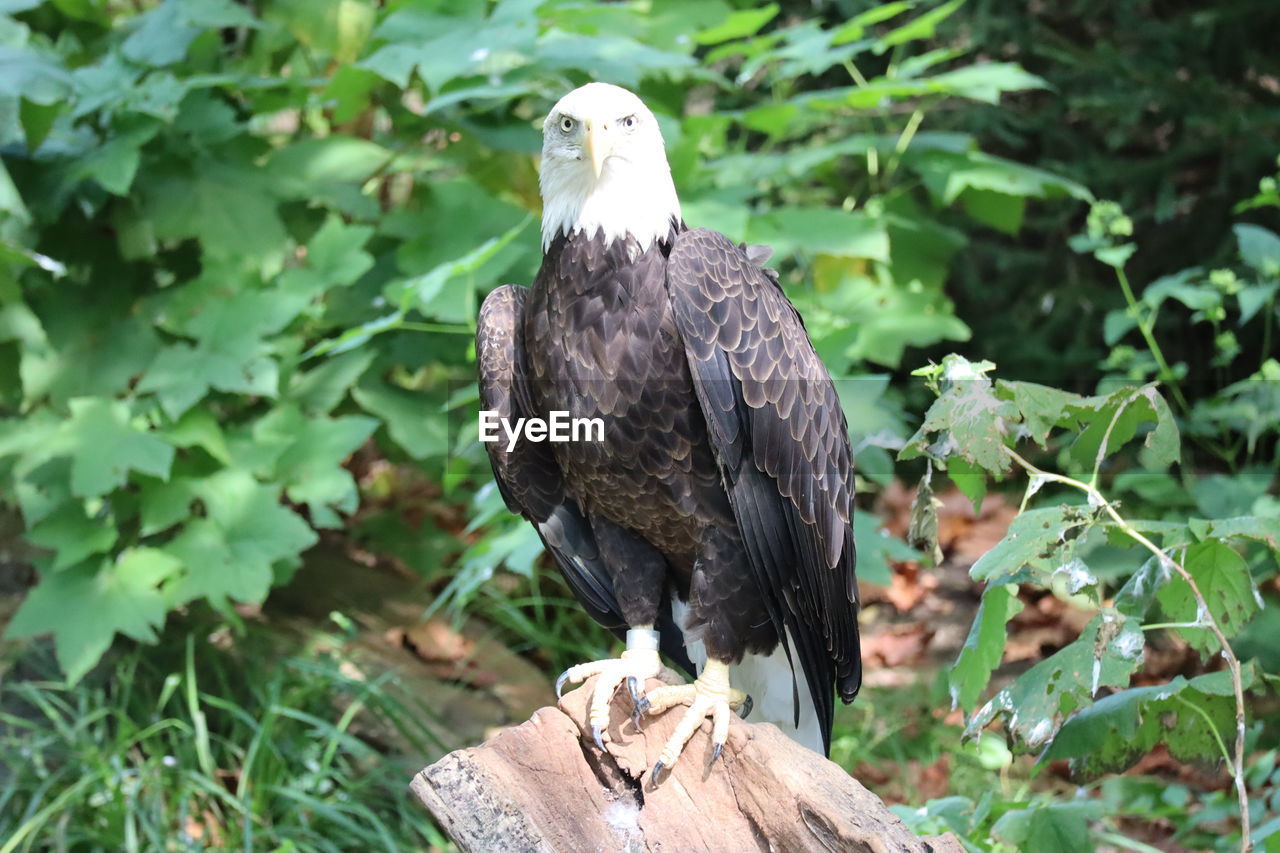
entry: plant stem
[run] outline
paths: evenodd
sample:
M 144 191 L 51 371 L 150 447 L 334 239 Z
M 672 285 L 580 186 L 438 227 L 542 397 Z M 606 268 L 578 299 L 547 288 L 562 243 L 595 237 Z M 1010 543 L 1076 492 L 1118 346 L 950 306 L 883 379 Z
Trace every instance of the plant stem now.
M 1240 853 L 1250 853 L 1253 849 L 1251 837 L 1248 794 L 1245 777 L 1245 705 L 1241 666 L 1218 622 L 1214 617 L 1195 579 L 1182 564 L 1172 558 L 1124 519 L 1094 485 L 1066 476 L 1042 470 L 1025 459 L 1011 448 L 1004 447 L 1006 454 L 1033 477 L 1072 487 L 1088 494 L 1091 505 L 1101 507 L 1121 531 L 1148 550 L 1167 568 L 1179 575 L 1189 586 L 1197 603 L 1198 613 L 1204 614 L 1206 625 L 1221 646 L 1221 652 L 1230 673 L 1236 708 L 1236 733 L 1234 761 L 1230 762 L 1238 799 L 1242 833 Z
M 1142 312 L 1123 267 L 1115 267 L 1115 272 L 1129 308 L 1137 320 L 1137 324 L 1150 352 L 1157 363 L 1160 373 L 1160 379 L 1168 385 L 1184 413 L 1189 412 L 1190 407 L 1154 335 L 1154 312 Z

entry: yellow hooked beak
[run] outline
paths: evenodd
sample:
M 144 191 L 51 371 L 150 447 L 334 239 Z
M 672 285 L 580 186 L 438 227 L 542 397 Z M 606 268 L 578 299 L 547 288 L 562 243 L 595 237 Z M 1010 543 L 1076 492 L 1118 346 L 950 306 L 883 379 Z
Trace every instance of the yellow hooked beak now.
M 613 141 L 609 131 L 608 124 L 598 125 L 587 119 L 585 126 L 584 152 L 591 161 L 595 177 L 598 179 L 601 175 L 605 160 L 612 154 L 613 146 Z

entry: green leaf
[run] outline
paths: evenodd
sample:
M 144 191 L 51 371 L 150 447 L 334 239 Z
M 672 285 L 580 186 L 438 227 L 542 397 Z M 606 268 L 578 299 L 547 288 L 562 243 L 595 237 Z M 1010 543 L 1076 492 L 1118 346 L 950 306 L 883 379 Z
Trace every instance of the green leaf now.
M 1032 808 L 1011 810 L 1003 814 L 992 827 L 992 834 L 1012 845 L 1013 849 L 1038 853 L 1091 853 L 1096 849 L 1088 822 L 1100 816 L 1102 805 L 1095 802 L 1068 802 L 1045 805 Z
M 834 32 L 832 43 L 838 45 L 857 40 L 862 38 L 867 28 L 890 19 L 912 8 L 914 4 L 905 0 L 883 3 L 856 15 Z
M 1194 535 L 1201 540 L 1216 539 L 1225 540 L 1237 538 L 1251 539 L 1266 544 L 1274 551 L 1280 552 L 1280 518 L 1257 516 L 1241 516 L 1243 517 L 1224 518 L 1207 521 L 1193 518 L 1189 520 L 1189 526 Z
M 358 494 L 354 478 L 341 464 L 377 429 L 378 420 L 349 414 L 338 418 L 304 417 L 297 408 L 282 407 L 274 410 L 255 427 L 255 437 L 265 429 L 285 434 L 291 441 L 276 459 L 271 475 L 272 482 L 282 483 L 291 502 L 307 504 L 313 526 L 325 528 L 339 527 L 342 521 L 335 511 L 350 513 L 358 506 Z
M 330 56 L 335 62 L 345 64 L 355 61 L 372 32 L 376 17 L 375 4 L 370 0 L 277 0 L 265 8 L 268 17 L 281 21 L 290 32 L 302 45 Z
M 963 5 L 964 0 L 952 0 L 928 11 L 906 24 L 892 30 L 876 42 L 876 53 L 882 53 L 894 46 L 915 40 L 933 38 L 937 25 L 947 18 Z
M 198 496 L 197 479 L 182 477 L 165 482 L 157 481 L 143 481 L 141 490 L 140 507 L 141 536 L 150 536 L 166 530 L 192 516 L 191 506 Z
M 152 173 L 148 181 L 141 184 L 144 212 L 154 224 L 156 237 L 164 242 L 196 238 L 207 254 L 219 259 L 259 259 L 282 255 L 288 246 L 287 235 L 277 213 L 273 187 L 269 184 L 266 171 L 246 164 L 199 159 L 190 164 L 190 170 Z
M 1218 540 L 1209 540 L 1196 543 L 1186 550 L 1183 566 L 1194 579 L 1208 606 L 1209 613 L 1228 639 L 1236 635 L 1259 609 L 1259 598 L 1246 562 L 1233 548 Z M 1157 591 L 1157 598 L 1168 621 L 1201 625 L 1208 624 L 1200 613 L 1190 586 L 1180 577 L 1175 576 Z M 1175 629 L 1187 642 L 1200 651 L 1211 652 L 1217 649 L 1217 641 L 1206 627 L 1186 627 Z
M 850 212 L 828 208 L 785 207 L 771 212 L 752 216 L 748 224 L 746 239 L 749 243 L 769 245 L 782 257 L 799 251 L 871 259 L 885 262 L 889 261 L 889 240 L 883 221 L 859 212 Z
M 872 513 L 855 510 L 854 517 L 855 538 L 858 544 L 858 578 L 862 582 L 886 586 L 890 584 L 892 577 L 889 561 L 919 560 L 923 555 L 883 529 L 877 517 Z
M 97 497 L 125 485 L 130 471 L 137 471 L 162 479 L 167 478 L 174 455 L 174 447 L 146 429 L 135 425 L 127 403 L 97 398 L 77 398 L 70 401 L 71 416 L 55 440 L 60 451 L 71 457 L 71 492 L 78 497 Z
M 208 516 L 189 523 L 166 547 L 166 551 L 182 561 L 183 573 L 165 590 L 168 603 L 173 607 L 203 596 L 218 604 L 228 600 L 257 603 L 264 599 L 273 579 L 273 564 L 294 557 L 317 541 L 316 535 L 301 518 L 280 504 L 279 487 L 260 484 L 247 472 L 230 468 L 196 484 L 196 492 L 206 505 Z
M 1083 527 L 1092 523 L 1094 516 L 1085 508 L 1066 504 L 1024 511 L 1013 520 L 1003 538 L 990 550 L 976 561 L 970 569 L 970 575 L 974 580 L 1006 583 L 1017 577 L 1023 568 L 1029 564 L 1051 561 L 1055 568 L 1063 563 L 1061 550 Z
M 1134 388 L 1121 388 L 1111 394 L 1080 399 L 1066 407 L 1067 413 L 1058 425 L 1079 430 L 1079 436 L 1071 448 L 1071 459 L 1084 470 L 1093 470 L 1100 458 L 1105 459 L 1134 438 L 1143 424 L 1153 424 L 1152 428 L 1146 435 L 1140 454 L 1143 465 L 1151 470 L 1164 468 L 1179 460 L 1180 440 L 1177 425 L 1167 403 L 1154 386 L 1147 385 Z M 1105 437 L 1106 447 L 1101 446 Z
M 1022 418 L 1023 425 L 1029 437 L 1042 447 L 1046 448 L 1046 439 L 1055 426 L 1061 421 L 1068 407 L 1079 403 L 1082 399 L 1079 395 L 1051 387 L 1028 382 L 1012 382 L 998 379 L 997 387 L 1002 396 L 1011 396 Z
M 999 478 L 1012 464 L 1005 452 L 1005 441 L 1018 417 L 1018 411 L 1010 401 L 999 399 L 993 392 L 992 381 L 984 375 L 992 366 L 975 365 L 958 356 L 950 355 L 943 361 L 944 375 L 942 392 L 930 407 L 920 428 L 908 441 L 899 458 L 907 459 L 926 454 L 943 461 L 952 457 L 959 457 Z
M 74 396 L 112 396 L 125 390 L 154 358 L 162 345 L 155 329 L 143 316 L 138 306 L 123 288 L 101 288 L 102 292 L 80 293 L 71 301 L 60 287 L 51 293 L 35 293 L 31 305 L 47 337 L 29 339 L 23 350 L 20 370 L 25 398 L 32 403 L 46 397 L 61 408 Z
M 1280 277 L 1280 237 L 1273 232 L 1260 226 L 1249 224 L 1236 224 L 1233 228 L 1236 235 L 1241 259 L 1263 276 L 1271 278 Z
M 34 49 L 0 45 L 0 95 L 22 98 L 39 105 L 53 105 L 61 102 L 68 96 L 70 89 L 70 78 L 62 67 L 50 58 Z
M 983 190 L 1015 197 L 1058 198 L 1067 197 L 1086 201 L 1092 197 L 1087 188 L 1052 173 L 976 151 L 959 152 L 940 150 L 925 150 L 904 159 L 904 164 L 918 172 L 932 195 L 942 204 L 949 205 L 968 190 Z
M 1107 696 L 1067 720 L 1043 757 L 1044 761 L 1071 759 L 1072 777 L 1080 781 L 1090 781 L 1106 773 L 1123 772 L 1158 745 L 1164 743 L 1175 758 L 1186 762 L 1212 760 L 1222 757 L 1215 729 L 1220 737 L 1234 730 L 1235 710 L 1227 671 L 1186 679 L 1179 674 L 1170 683 L 1128 689 Z
M 90 517 L 81 501 L 73 501 L 62 506 L 29 529 L 25 536 L 33 544 L 56 552 L 51 569 L 55 571 L 78 564 L 93 555 L 109 551 L 117 541 L 116 520 L 105 514 Z
M 927 79 L 931 86 L 960 96 L 994 104 L 999 102 L 999 97 L 1002 92 L 1052 88 L 1044 79 L 1028 72 L 1015 63 L 997 62 L 972 65 L 935 75 Z
M 280 149 L 268 159 L 265 170 L 270 177 L 274 191 L 284 197 L 306 199 L 325 188 L 338 184 L 361 184 L 391 161 L 392 153 L 387 149 L 371 141 L 338 134 L 323 137 L 304 139 Z
M 1016 235 L 1021 226 L 1026 206 L 1025 198 L 989 190 L 969 188 L 960 193 L 959 199 L 968 214 L 977 220 L 1007 234 Z
M 448 449 L 449 434 L 447 420 L 438 398 L 386 384 L 380 380 L 370 378 L 353 388 L 352 395 L 362 408 L 383 420 L 392 439 L 413 458 L 418 460 L 444 455 Z
M 1006 625 L 1011 618 L 1024 608 L 1017 596 L 1018 589 L 1015 584 L 988 585 L 983 594 L 982 599 L 958 658 L 948 674 L 952 703 L 967 713 L 971 712 L 989 682 L 991 674 L 1002 661 L 1006 643 Z
M 694 37 L 694 42 L 700 45 L 713 45 L 753 35 L 778 14 L 779 6 L 774 2 L 760 8 L 733 11 L 722 23 L 699 32 Z
M 347 224 L 338 215 L 331 215 L 307 244 L 307 265 L 327 283 L 341 285 L 350 285 L 373 266 L 373 258 L 363 248 L 375 231 L 374 227 Z
M 156 642 L 156 629 L 163 624 L 167 609 L 160 588 L 178 570 L 178 561 L 164 552 L 150 547 L 125 550 L 115 562 L 104 561 L 46 574 L 28 595 L 7 629 L 7 636 L 19 637 L 50 633 L 54 635 L 57 658 L 69 682 L 76 682 L 96 663 L 109 646 L 114 635 L 119 632 L 141 642 Z
M 341 402 L 353 384 L 362 376 L 372 363 L 376 354 L 371 348 L 337 355 L 325 360 L 317 367 L 304 373 L 295 373 L 286 397 L 296 403 L 305 411 L 311 414 L 327 414 Z
M 262 355 L 261 342 L 250 339 L 238 338 L 193 347 L 187 344 L 176 344 L 160 352 L 139 383 L 138 391 L 156 394 L 166 414 L 174 418 L 180 417 L 212 389 L 230 392 L 275 397 L 278 381 L 278 368 L 274 360 Z
M 1108 607 L 1092 620 L 1078 639 L 1022 674 L 979 709 L 968 722 L 966 736 L 972 737 L 997 717 L 1003 715 L 1005 727 L 1021 752 L 1038 752 L 1050 743 L 1065 717 L 1090 704 L 1094 695 L 1103 687 L 1125 687 L 1143 660 L 1144 636 L 1137 622 Z
M 630 88 L 636 87 L 644 76 L 657 72 L 672 74 L 696 67 L 694 58 L 681 53 L 657 49 L 621 35 L 583 35 L 552 28 L 538 39 L 536 58 L 539 65 L 548 69 L 578 69 L 588 73 L 595 79 L 615 81 L 619 85 Z

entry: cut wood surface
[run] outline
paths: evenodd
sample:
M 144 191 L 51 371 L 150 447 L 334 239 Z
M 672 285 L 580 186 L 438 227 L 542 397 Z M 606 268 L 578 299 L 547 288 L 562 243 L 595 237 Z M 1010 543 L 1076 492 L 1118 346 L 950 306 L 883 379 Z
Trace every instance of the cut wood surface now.
M 691 851 L 837 851 L 959 853 L 964 849 L 954 837 L 918 838 L 873 794 L 835 764 L 789 740 L 777 727 L 733 720 L 725 750 L 716 765 L 710 766 L 709 722 L 691 739 L 678 763 L 655 785 L 650 778 L 651 768 L 684 709 L 678 708 L 642 721 L 638 732 L 630 721 L 630 700 L 623 689 L 615 698 L 606 754 L 596 748 L 585 723 L 593 680 L 562 697 L 558 707 L 542 707 L 527 722 L 501 732 L 478 747 L 455 751 L 416 774 L 411 787 L 462 851 L 664 851 L 668 853 Z

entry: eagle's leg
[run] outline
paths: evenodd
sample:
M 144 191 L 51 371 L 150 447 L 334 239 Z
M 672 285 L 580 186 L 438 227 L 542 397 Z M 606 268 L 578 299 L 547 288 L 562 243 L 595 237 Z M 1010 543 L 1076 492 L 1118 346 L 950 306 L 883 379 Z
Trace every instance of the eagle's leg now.
M 558 697 L 566 683 L 579 683 L 593 676 L 598 676 L 589 707 L 588 721 L 598 748 L 603 750 L 606 737 L 611 703 L 614 693 L 626 682 L 634 700 L 637 696 L 637 685 L 643 686 L 648 678 L 660 678 L 665 681 L 680 681 L 680 676 L 662 664 L 658 654 L 659 636 L 651 627 L 629 629 L 626 636 L 627 646 L 620 658 L 594 661 L 576 665 L 563 672 L 557 681 L 556 690 Z M 638 721 L 638 713 L 634 713 L 633 722 Z
M 668 566 L 662 554 L 649 542 L 603 517 L 592 514 L 589 520 L 604 562 L 612 569 L 614 590 L 618 604 L 629 628 L 626 634 L 626 649 L 619 658 L 588 662 L 570 668 L 557 680 L 557 695 L 566 682 L 578 683 L 592 676 L 598 676 L 589 708 L 589 721 L 597 747 L 604 749 L 613 695 L 621 685 L 626 684 L 636 708 L 632 716 L 633 722 L 638 723 L 645 682 L 652 677 L 675 683 L 684 681 L 677 673 L 663 666 L 659 657 L 660 636 L 655 628 Z
M 713 524 L 704 529 L 689 589 L 689 612 L 684 624 L 685 638 L 700 638 L 707 652 L 707 662 L 692 685 L 666 686 L 648 692 L 647 712 L 654 715 L 680 704 L 689 706 L 661 752 L 651 777 L 656 781 L 678 758 L 687 742 L 707 718 L 711 718 L 712 762 L 718 759 L 727 740 L 731 712 L 740 709 L 744 715 L 750 711 L 751 698 L 730 685 L 729 666 L 742 660 L 745 651 L 761 647 L 775 638 L 770 620 L 751 577 L 743 544 L 730 525 Z
M 713 745 L 712 763 L 718 758 L 728 737 L 730 713 L 749 705 L 750 699 L 744 692 L 731 687 L 728 662 L 712 659 L 707 662 L 693 684 L 660 687 L 649 692 L 646 698 L 648 714 L 657 714 L 678 705 L 689 706 L 661 752 L 651 777 L 657 782 L 664 768 L 669 768 L 676 762 L 688 741 L 707 718 L 712 720 L 711 740 Z

